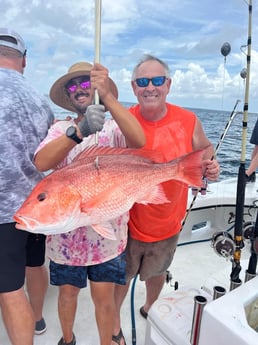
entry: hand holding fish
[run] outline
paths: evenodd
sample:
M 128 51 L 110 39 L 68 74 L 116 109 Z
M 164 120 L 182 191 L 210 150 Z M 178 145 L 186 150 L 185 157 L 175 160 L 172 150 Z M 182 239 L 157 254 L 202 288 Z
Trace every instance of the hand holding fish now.
M 219 164 L 217 160 L 213 159 L 214 160 L 203 160 L 202 162 L 203 176 L 207 178 L 209 180 L 214 181 L 218 179 L 220 172 L 220 168 Z
M 97 132 L 102 130 L 105 120 L 105 109 L 103 105 L 99 105 L 95 104 L 97 105 L 92 105 L 88 106 L 83 118 L 78 124 L 78 127 L 82 136 L 86 137 Z

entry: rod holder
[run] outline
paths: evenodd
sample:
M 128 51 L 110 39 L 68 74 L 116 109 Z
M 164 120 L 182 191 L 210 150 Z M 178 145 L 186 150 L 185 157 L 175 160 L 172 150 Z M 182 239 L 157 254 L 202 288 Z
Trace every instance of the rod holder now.
M 232 281 L 231 279 L 230 287 L 230 291 L 231 291 L 240 286 L 241 286 L 242 282 L 242 280 L 240 279 L 237 281 Z
M 224 295 L 225 295 L 226 291 L 226 289 L 224 287 L 220 286 L 214 286 L 213 291 L 213 300 L 214 300 Z
M 256 273 L 252 274 L 250 273 L 246 270 L 245 275 L 245 282 L 246 282 L 256 277 Z
M 198 345 L 199 341 L 200 328 L 201 324 L 203 310 L 206 304 L 207 304 L 207 300 L 204 296 L 198 295 L 194 297 L 194 308 L 191 333 L 190 341 L 191 345 Z

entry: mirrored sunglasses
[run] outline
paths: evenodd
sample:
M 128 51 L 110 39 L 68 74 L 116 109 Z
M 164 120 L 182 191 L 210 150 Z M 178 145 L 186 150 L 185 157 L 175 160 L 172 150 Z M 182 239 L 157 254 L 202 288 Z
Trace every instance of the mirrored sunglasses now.
M 77 82 L 78 83 L 74 82 L 72 84 L 68 84 L 65 86 L 66 90 L 70 93 L 75 93 L 79 86 L 82 89 L 87 89 L 91 88 L 91 84 L 90 80 L 83 80 L 85 81 Z
M 146 87 L 148 86 L 150 81 L 152 82 L 153 86 L 157 87 L 163 85 L 168 78 L 165 76 L 155 76 L 157 77 L 149 78 L 139 78 L 135 79 L 135 81 L 138 87 Z

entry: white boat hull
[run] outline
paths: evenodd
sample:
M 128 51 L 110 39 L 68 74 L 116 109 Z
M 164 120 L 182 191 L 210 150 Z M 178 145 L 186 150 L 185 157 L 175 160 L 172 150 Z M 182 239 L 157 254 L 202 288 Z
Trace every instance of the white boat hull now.
M 206 195 L 201 195 L 199 192 L 190 212 L 187 216 L 179 241 L 180 244 L 194 241 L 200 241 L 211 238 L 214 233 L 218 231 L 229 231 L 233 234 L 236 210 L 236 201 L 237 179 L 233 178 L 216 183 L 209 183 Z M 244 220 L 245 224 L 255 221 L 258 203 L 258 182 L 246 184 L 244 210 Z M 193 201 L 193 197 L 191 189 L 189 189 L 188 200 L 188 209 Z

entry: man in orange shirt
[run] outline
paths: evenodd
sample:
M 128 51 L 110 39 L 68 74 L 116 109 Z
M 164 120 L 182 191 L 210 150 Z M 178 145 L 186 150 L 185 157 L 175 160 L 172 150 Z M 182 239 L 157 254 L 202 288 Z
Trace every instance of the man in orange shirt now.
M 172 261 L 177 244 L 182 222 L 185 216 L 187 205 L 188 185 L 172 180 L 162 184 L 165 193 L 171 202 L 157 205 L 152 204 L 144 205 L 136 203 L 130 211 L 129 230 L 129 236 L 126 251 L 126 269 L 127 285 L 115 287 L 115 297 L 117 309 L 113 332 L 113 344 L 126 345 L 121 328 L 120 315 L 120 309 L 133 277 L 139 274 L 141 280 L 146 282 L 146 301 L 140 309 L 141 315 L 146 318 L 151 306 L 159 296 L 165 281 L 166 272 Z M 166 162 L 196 150 L 204 149 L 202 165 L 203 169 L 203 175 L 210 180 L 217 180 L 219 173 L 219 165 L 217 161 L 211 159 L 214 153 L 212 145 L 206 136 L 199 120 L 195 114 L 187 110 L 166 102 L 166 98 L 169 92 L 172 81 L 170 77 L 167 64 L 155 57 L 148 55 L 134 68 L 131 85 L 139 104 L 130 108 L 130 112 L 137 118 L 145 132 L 146 142 L 144 148 L 157 151 L 163 155 L 163 161 Z

